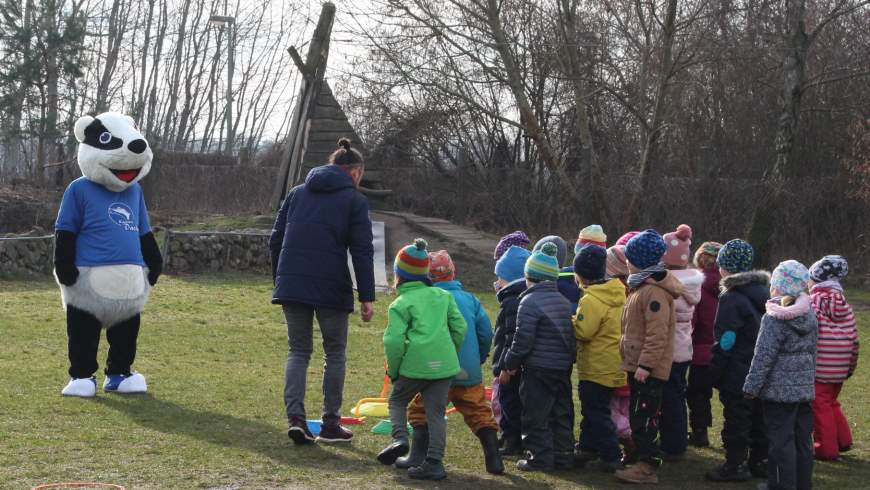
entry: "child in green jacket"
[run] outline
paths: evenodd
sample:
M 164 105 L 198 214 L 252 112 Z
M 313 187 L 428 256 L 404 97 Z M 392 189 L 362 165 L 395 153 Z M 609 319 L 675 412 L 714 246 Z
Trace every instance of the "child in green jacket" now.
M 389 399 L 389 405 L 393 442 L 379 453 L 377 460 L 386 465 L 392 465 L 409 451 L 406 410 L 411 400 L 419 393 L 422 397 L 427 417 L 429 440 L 427 455 L 422 464 L 408 469 L 408 476 L 415 479 L 440 480 L 447 476 L 442 462 L 446 441 L 446 425 L 444 415 L 453 378 L 460 370 L 458 354 L 466 333 L 467 325 L 451 293 L 442 289 L 432 287 L 428 277 L 429 259 L 425 241 L 417 238 L 414 244 L 402 248 L 395 258 L 394 269 L 399 297 L 389 306 L 389 322 L 383 337 L 388 376 L 393 382 L 393 389 Z

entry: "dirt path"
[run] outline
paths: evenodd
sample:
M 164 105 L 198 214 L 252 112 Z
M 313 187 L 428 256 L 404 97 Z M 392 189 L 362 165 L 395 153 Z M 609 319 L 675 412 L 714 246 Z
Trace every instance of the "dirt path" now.
M 386 230 L 386 243 L 387 267 L 391 268 L 392 259 L 399 248 L 408 244 L 418 237 L 426 239 L 432 252 L 443 249 L 448 250 L 456 265 L 458 278 L 466 287 L 481 291 L 491 290 L 494 278 L 493 269 L 492 252 L 499 238 L 495 236 L 474 229 L 453 224 L 443 219 L 424 217 L 408 213 L 385 211 L 372 211 L 372 221 L 384 221 Z

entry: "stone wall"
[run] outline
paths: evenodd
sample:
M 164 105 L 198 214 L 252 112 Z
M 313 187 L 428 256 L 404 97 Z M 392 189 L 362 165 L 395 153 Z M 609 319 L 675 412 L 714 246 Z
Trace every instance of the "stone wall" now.
M 263 230 L 247 230 L 236 232 L 217 232 L 201 231 L 179 232 L 167 230 L 163 247 L 165 273 L 176 274 L 227 271 L 242 271 L 266 273 L 271 271 L 271 261 L 268 246 L 270 232 Z
M 53 267 L 53 236 L 48 236 L 24 237 L 0 237 L 0 275 L 15 276 L 51 275 Z

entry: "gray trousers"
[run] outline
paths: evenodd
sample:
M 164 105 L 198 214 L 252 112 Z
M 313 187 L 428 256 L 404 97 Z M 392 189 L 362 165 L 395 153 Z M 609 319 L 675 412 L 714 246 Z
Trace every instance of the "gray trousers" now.
M 400 376 L 394 383 L 389 400 L 389 408 L 393 439 L 408 440 L 407 421 L 407 408 L 412 399 L 419 393 L 422 397 L 427 419 L 429 438 L 427 458 L 439 461 L 443 460 L 446 444 L 446 429 L 445 412 L 448 401 L 448 395 L 453 379 L 452 377 L 436 380 L 413 379 Z
M 346 353 L 349 312 L 296 303 L 282 305 L 287 324 L 289 351 L 285 372 L 284 399 L 288 420 L 294 417 L 306 418 L 304 400 L 307 384 L 307 370 L 313 349 L 313 323 L 315 315 L 321 332 L 325 361 L 322 387 L 323 393 L 323 403 L 322 418 L 324 425 L 337 424 L 340 419 L 346 363 Z

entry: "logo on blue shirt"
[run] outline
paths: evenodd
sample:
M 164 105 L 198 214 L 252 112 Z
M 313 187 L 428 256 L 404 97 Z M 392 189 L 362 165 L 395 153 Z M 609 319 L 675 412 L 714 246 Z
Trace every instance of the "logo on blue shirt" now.
M 110 204 L 108 210 L 109 218 L 115 223 L 126 231 L 138 232 L 139 229 L 134 219 L 133 211 L 127 204 L 116 202 Z

